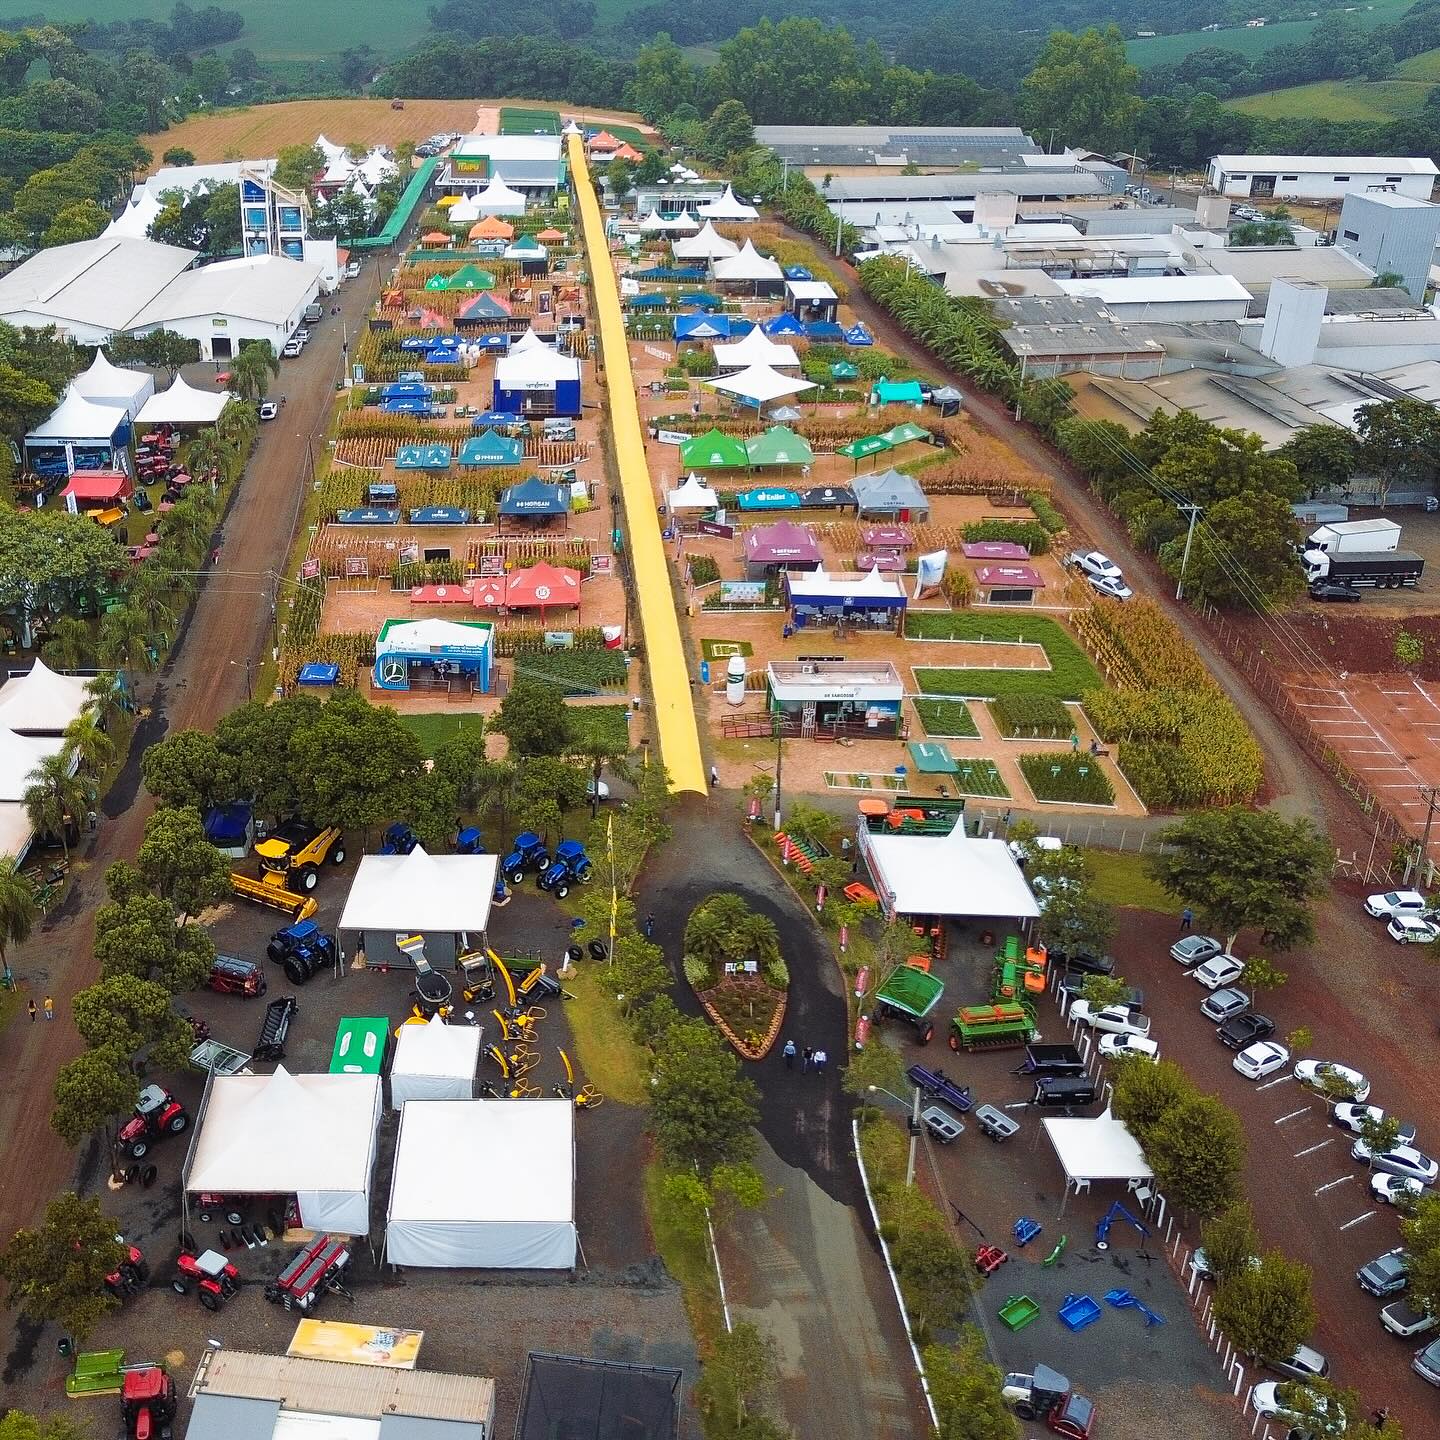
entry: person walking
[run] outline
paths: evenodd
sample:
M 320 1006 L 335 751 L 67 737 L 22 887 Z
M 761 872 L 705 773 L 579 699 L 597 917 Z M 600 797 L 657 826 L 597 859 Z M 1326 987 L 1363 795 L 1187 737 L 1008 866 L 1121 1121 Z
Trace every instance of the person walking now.
M 817 1073 L 823 1074 L 828 1057 L 826 1052 L 823 1048 L 819 1048 L 814 1051 L 813 1057 L 814 1067 Z
M 805 1073 L 809 1069 L 814 1052 L 813 1047 L 806 1045 L 803 1050 L 802 1055 L 802 1073 Z
M 655 916 L 653 912 L 647 914 L 644 924 L 644 936 L 648 940 L 653 938 L 655 923 Z
M 718 768 L 712 763 L 710 767 L 710 780 L 711 788 L 718 787 L 719 781 Z
M 33 998 L 28 1001 L 28 1012 L 31 1023 L 35 1023 L 37 1016 L 37 1005 Z
M 1079 739 L 1078 732 L 1072 730 L 1070 740 L 1072 749 L 1072 753 L 1078 753 L 1079 745 Z
M 1194 914 L 1193 910 L 1187 906 L 1182 911 L 1180 919 L 1180 930 L 1183 932 L 1190 930 L 1193 924 Z
M 786 1041 L 782 1052 L 786 1069 L 793 1071 L 795 1058 L 797 1053 L 797 1048 L 793 1038 Z
M 43 1004 L 43 1009 L 44 1015 L 47 1021 L 53 1021 L 55 1017 L 54 1004 L 53 998 L 47 994 L 44 999 Z

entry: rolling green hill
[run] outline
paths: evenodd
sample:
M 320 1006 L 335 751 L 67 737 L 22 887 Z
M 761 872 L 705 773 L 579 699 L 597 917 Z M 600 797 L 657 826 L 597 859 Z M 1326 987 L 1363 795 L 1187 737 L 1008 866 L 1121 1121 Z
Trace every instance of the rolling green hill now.
M 1176 62 L 1196 50 L 1211 48 L 1231 50 L 1247 57 L 1254 57 L 1281 46 L 1302 43 L 1315 27 L 1317 19 L 1307 19 L 1266 25 L 1253 29 L 1230 27 L 1217 31 L 1198 31 L 1133 40 L 1127 43 L 1127 53 L 1131 62 L 1142 68 Z M 1392 23 L 1413 6 L 1415 0 L 1374 0 L 1356 16 L 1367 27 Z
M 1229 108 L 1264 119 L 1282 119 L 1316 117 L 1336 121 L 1383 122 L 1415 113 L 1423 103 L 1430 89 L 1440 82 L 1440 48 L 1422 53 L 1400 64 L 1393 79 L 1382 81 L 1324 81 L 1243 97 L 1227 102 Z

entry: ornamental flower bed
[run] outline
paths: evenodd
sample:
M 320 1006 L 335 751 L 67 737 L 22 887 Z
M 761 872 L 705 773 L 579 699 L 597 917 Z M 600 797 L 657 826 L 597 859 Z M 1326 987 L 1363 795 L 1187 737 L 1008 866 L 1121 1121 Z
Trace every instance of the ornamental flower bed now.
M 685 932 L 684 972 L 707 1014 L 738 1053 L 750 1060 L 762 1059 L 774 1044 L 784 1018 L 789 976 L 780 953 L 778 931 L 773 921 L 754 912 L 738 894 L 720 891 L 709 896 L 691 913 Z

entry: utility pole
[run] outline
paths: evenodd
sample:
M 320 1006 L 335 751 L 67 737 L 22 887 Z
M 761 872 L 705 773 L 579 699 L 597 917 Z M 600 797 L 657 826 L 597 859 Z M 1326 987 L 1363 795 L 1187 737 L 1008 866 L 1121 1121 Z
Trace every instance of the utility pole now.
M 1437 807 L 1440 807 L 1440 787 L 1432 786 L 1422 786 L 1419 793 L 1427 801 L 1427 814 L 1417 857 L 1415 876 L 1418 885 L 1424 868 L 1428 859 L 1428 847 L 1431 828 Z
M 1021 356 L 1021 370 L 1016 392 L 1016 398 L 1014 418 L 1018 424 L 1022 417 L 1022 405 L 1023 389 L 1026 382 L 1026 373 L 1028 361 L 1028 351 Z
M 1177 601 L 1182 598 L 1184 580 L 1192 543 L 1196 521 L 1203 508 L 1193 502 L 1176 507 L 1182 512 L 1189 514 L 1189 523 L 1185 547 L 1182 557 L 1182 564 L 1175 597 Z
M 782 821 L 781 804 L 781 781 L 783 750 L 783 715 L 777 712 L 772 718 L 776 743 L 775 779 L 773 803 L 773 827 L 776 832 L 780 831 Z
M 835 247 L 835 257 L 840 258 L 842 247 L 843 217 L 843 213 L 837 213 L 837 227 Z

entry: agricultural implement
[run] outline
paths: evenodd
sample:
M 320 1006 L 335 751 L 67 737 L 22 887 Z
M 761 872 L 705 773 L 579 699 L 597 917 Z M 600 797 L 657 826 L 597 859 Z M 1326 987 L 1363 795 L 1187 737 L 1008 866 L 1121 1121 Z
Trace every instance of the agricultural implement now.
M 909 1067 L 906 1074 L 909 1081 L 927 1095 L 938 1099 L 963 1114 L 972 1109 L 973 1099 L 970 1087 L 958 1085 L 947 1077 L 943 1070 L 928 1068 L 917 1064 Z
M 254 961 L 217 953 L 212 963 L 211 971 L 207 981 L 208 988 L 220 994 L 236 994 L 248 997 L 258 997 L 266 994 L 267 982 L 262 967 Z
M 318 908 L 310 895 L 318 884 L 321 865 L 327 860 L 334 865 L 342 864 L 346 854 L 341 831 L 335 827 L 315 827 L 300 821 L 288 821 L 254 846 L 261 868 L 259 878 L 235 872 L 230 875 L 233 893 L 289 914 L 296 920 L 308 919 Z
M 1018 1121 L 992 1105 L 984 1104 L 975 1110 L 974 1117 L 982 1133 L 996 1143 L 1002 1143 L 1015 1135 L 1020 1127 Z
M 1046 983 L 1047 954 L 1044 947 L 1026 947 L 1019 936 L 1008 936 L 1003 947 L 995 952 L 995 962 L 992 974 L 992 999 L 999 1001 L 1012 1001 L 1044 992 Z
M 1038 1034 L 1034 1007 L 1027 1000 L 976 1006 L 963 1007 L 953 1019 L 949 1043 L 952 1050 L 1013 1048 L 1029 1044 Z
M 189 1117 L 182 1104 L 160 1086 L 148 1085 L 141 1090 L 133 1115 L 120 1130 L 116 1142 L 133 1159 L 140 1159 L 147 1153 L 155 1140 L 183 1132 L 188 1127 Z
M 1072 1333 L 1080 1331 L 1099 1319 L 1102 1312 L 1099 1304 L 1091 1296 L 1084 1294 L 1068 1294 L 1058 1311 L 1058 1318 Z
M 352 1257 L 345 1243 L 323 1234 L 293 1255 L 274 1280 L 265 1285 L 265 1299 L 286 1309 L 308 1313 L 315 1309 L 324 1295 L 331 1292 L 343 1295 L 353 1303 L 353 1297 L 342 1283 Z
M 1040 1313 L 1040 1304 L 1028 1295 L 1010 1295 L 998 1309 L 998 1319 L 1012 1332 L 1018 1331 L 1033 1321 Z
M 285 1047 L 291 1022 L 298 1008 L 298 1001 L 292 996 L 285 996 L 268 1003 L 264 1020 L 253 1053 L 255 1059 L 279 1061 L 285 1057 Z
M 943 995 L 945 983 L 921 968 L 907 964 L 896 967 L 876 992 L 876 1019 L 895 1018 L 910 1024 L 915 1030 L 920 1044 L 926 1044 L 932 1039 L 935 1029 L 933 1015 Z
M 1139 1311 L 1145 1319 L 1146 1328 L 1166 1324 L 1164 1317 L 1154 1311 L 1136 1297 L 1127 1289 L 1113 1289 L 1106 1292 L 1104 1297 L 1107 1303 L 1117 1309 L 1133 1308 Z
M 123 1362 L 125 1352 L 119 1349 L 91 1352 L 81 1352 L 76 1355 L 73 1373 L 65 1378 L 65 1393 L 71 1399 L 98 1395 L 121 1394 L 124 1378 Z
M 573 884 L 589 884 L 594 874 L 593 866 L 580 842 L 571 840 L 560 841 L 555 850 L 553 860 L 537 875 L 537 885 L 542 890 L 554 893 L 557 898 L 564 898 Z
M 267 946 L 267 958 L 281 965 L 292 984 L 303 985 L 322 970 L 334 968 L 337 952 L 334 937 L 323 932 L 313 920 L 306 918 L 275 932 Z

